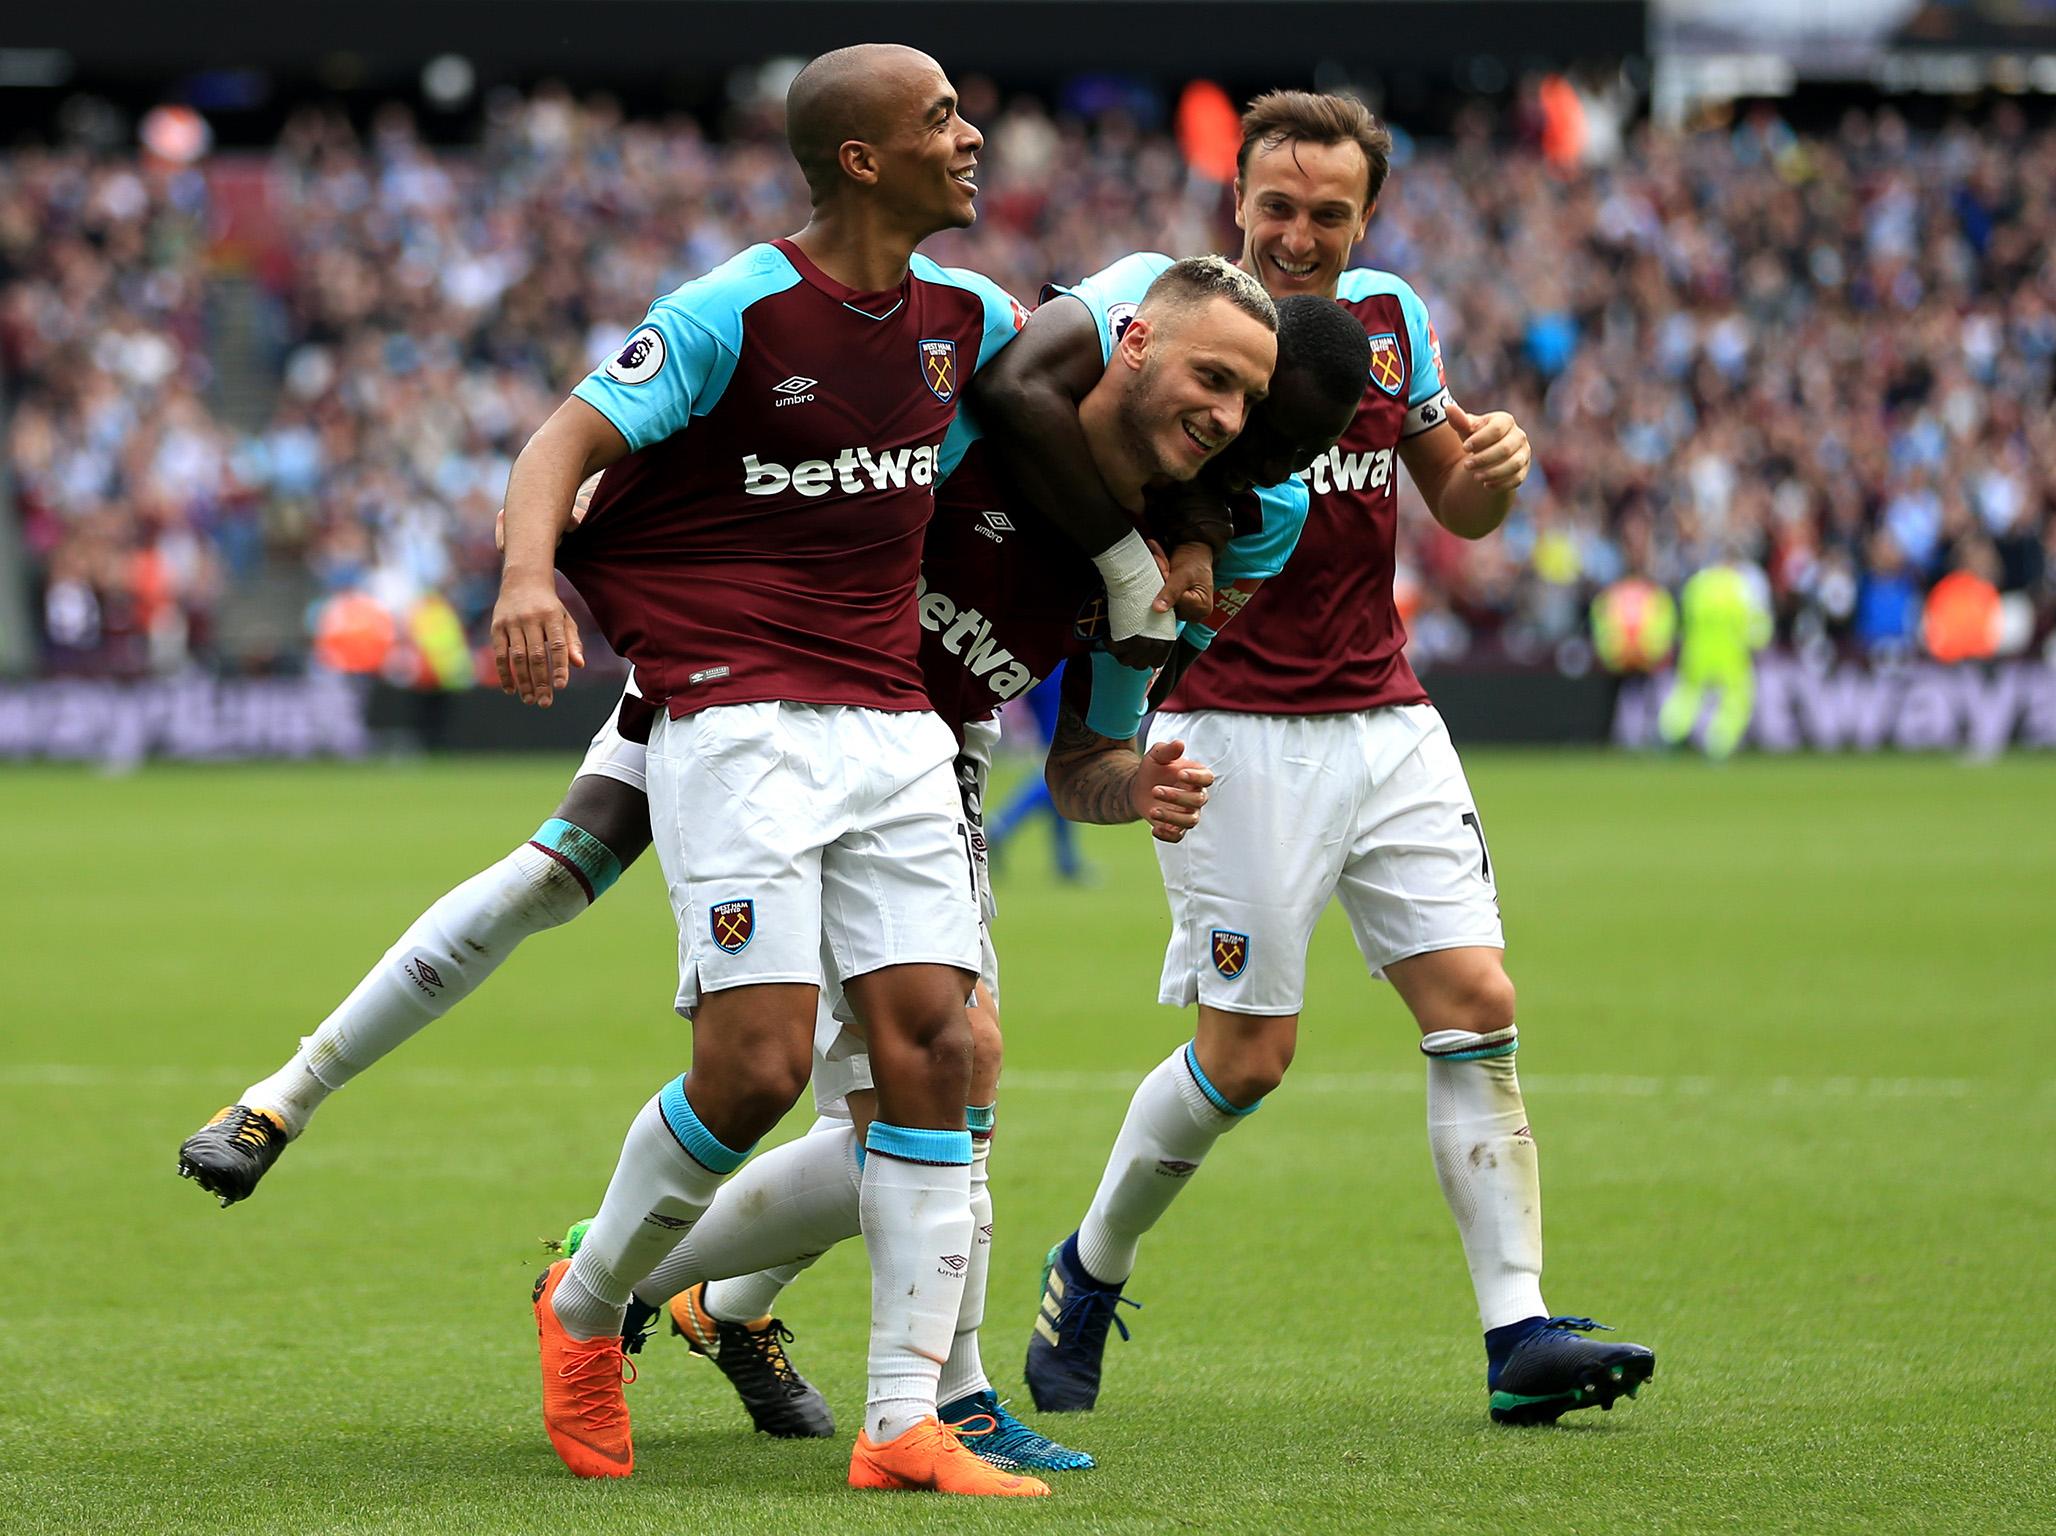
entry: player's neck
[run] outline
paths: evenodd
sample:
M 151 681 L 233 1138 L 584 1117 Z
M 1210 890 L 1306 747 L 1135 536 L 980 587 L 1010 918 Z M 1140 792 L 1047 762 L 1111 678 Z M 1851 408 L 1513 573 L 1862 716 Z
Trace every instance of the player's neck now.
M 791 239 L 813 264 L 833 280 L 859 292 L 881 292 L 897 288 L 906 279 L 911 255 L 924 234 L 909 235 L 906 231 L 889 226 L 866 210 L 841 203 L 815 209 L 809 223 Z

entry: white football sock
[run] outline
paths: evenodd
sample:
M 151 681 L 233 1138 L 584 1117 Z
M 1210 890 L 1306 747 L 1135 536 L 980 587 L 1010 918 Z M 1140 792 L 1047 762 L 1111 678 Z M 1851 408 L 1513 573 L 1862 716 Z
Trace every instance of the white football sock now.
M 1427 1121 L 1431 1151 L 1440 1184 L 1462 1240 L 1485 1331 L 1548 1313 L 1541 1295 L 1542 1246 L 1538 1159 L 1515 1070 L 1516 1028 L 1488 1034 L 1451 1030 L 1424 1035 L 1420 1046 L 1427 1059 Z
M 702 1297 L 701 1308 L 718 1321 L 739 1324 L 752 1323 L 771 1314 L 784 1290 L 815 1261 L 811 1258 L 789 1264 L 769 1267 L 741 1277 L 710 1281 Z
M 790 1277 L 839 1242 L 861 1232 L 856 1133 L 847 1121 L 823 1120 L 813 1132 L 758 1155 L 729 1181 L 690 1233 L 634 1288 L 640 1301 L 656 1307 L 704 1279 L 723 1282 L 708 1289 L 708 1309 L 717 1319 L 746 1323 L 766 1314 Z M 773 1265 L 784 1280 L 767 1282 L 766 1271 Z
M 972 1227 L 969 1200 L 969 1133 L 905 1128 L 874 1121 L 869 1129 L 861 1196 L 862 1227 L 871 1263 L 873 1289 L 865 1430 L 874 1444 L 887 1442 L 938 1410 L 936 1393 L 941 1367 L 950 1350 L 969 1262 Z
M 726 1148 L 701 1125 L 686 1099 L 679 1078 L 648 1102 L 633 1122 L 601 1206 L 553 1297 L 556 1315 L 573 1338 L 589 1339 L 620 1330 L 625 1304 L 633 1290 L 706 1211 L 728 1171 L 741 1164 L 748 1152 Z
M 1232 1107 L 1205 1081 L 1189 1044 L 1181 1047 L 1149 1074 L 1136 1091 L 1099 1186 L 1078 1233 L 1078 1254 L 1089 1275 L 1110 1285 L 1122 1284 L 1132 1273 L 1141 1236 L 1152 1227 L 1184 1187 L 1217 1139 L 1239 1123 L 1258 1106 Z
M 444 895 L 415 921 L 279 1071 L 246 1089 L 238 1102 L 277 1113 L 291 1134 L 297 1136 L 325 1098 L 468 996 L 526 937 L 569 921 L 588 908 L 587 883 L 564 861 L 530 842 Z
M 983 1323 L 993 1230 L 993 1213 L 988 1174 L 988 1160 L 991 1137 L 973 1132 L 969 1186 L 972 1232 L 968 1266 L 950 1354 L 943 1366 L 937 1388 L 938 1403 L 945 1405 L 990 1387 L 979 1350 L 979 1331 Z

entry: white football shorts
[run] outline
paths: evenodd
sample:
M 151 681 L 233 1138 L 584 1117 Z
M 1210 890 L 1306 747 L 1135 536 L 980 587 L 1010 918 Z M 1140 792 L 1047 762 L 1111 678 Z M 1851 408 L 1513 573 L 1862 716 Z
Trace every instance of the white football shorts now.
M 933 962 L 978 971 L 981 934 L 973 858 L 953 773 L 955 738 L 936 714 L 762 701 L 711 708 L 679 719 L 659 716 L 650 735 L 647 776 L 653 835 L 679 931 L 678 1012 L 689 1016 L 704 994 L 739 986 L 783 982 L 821 985 L 895 965 Z
M 983 829 L 983 805 L 994 751 L 1002 733 L 995 719 L 966 726 L 964 746 L 956 760 L 955 772 L 976 873 L 980 918 L 980 976 L 997 1006 L 999 993 L 997 954 L 991 938 L 991 921 L 996 912 Z M 832 983 L 822 990 L 816 1025 L 812 1082 L 818 1113 L 840 1119 L 850 1119 L 847 1094 L 873 1086 L 867 1047 L 839 986 Z
M 658 707 L 648 704 L 641 695 L 631 671 L 622 696 L 593 737 L 574 778 L 590 775 L 610 777 L 642 793 L 647 793 L 646 744 Z M 624 735 L 624 723 L 633 734 Z
M 1493 875 L 1480 820 L 1453 744 L 1437 710 L 1423 703 L 1347 714 L 1292 716 L 1209 711 L 1156 715 L 1150 742 L 1183 739 L 1189 756 L 1213 769 L 1217 778 L 1197 827 L 1178 844 L 1155 844 L 1173 917 L 1158 1000 L 1180 1008 L 1199 1003 L 1242 1014 L 1280 1016 L 1303 1010 L 1307 946 L 1329 898 L 1338 896 L 1371 973 L 1413 955 L 1465 946 L 1505 947 Z

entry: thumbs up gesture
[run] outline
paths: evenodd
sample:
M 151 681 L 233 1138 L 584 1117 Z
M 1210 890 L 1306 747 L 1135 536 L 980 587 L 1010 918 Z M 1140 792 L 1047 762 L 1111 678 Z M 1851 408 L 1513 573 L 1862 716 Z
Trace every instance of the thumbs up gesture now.
M 1523 482 L 1532 459 L 1528 436 L 1508 412 L 1490 412 L 1473 417 L 1452 400 L 1448 409 L 1448 419 L 1461 438 L 1465 457 L 1464 470 L 1488 491 L 1511 492 Z

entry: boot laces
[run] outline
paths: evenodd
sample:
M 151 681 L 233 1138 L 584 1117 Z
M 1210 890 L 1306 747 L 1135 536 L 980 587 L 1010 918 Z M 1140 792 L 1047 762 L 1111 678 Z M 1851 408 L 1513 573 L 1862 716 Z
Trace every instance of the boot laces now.
M 243 1106 L 237 1106 L 232 1112 L 232 1117 L 226 1129 L 228 1142 L 240 1151 L 255 1153 L 262 1152 L 279 1133 L 276 1124 L 267 1116 Z
M 566 1383 L 571 1404 L 581 1419 L 594 1427 L 610 1427 L 625 1411 L 617 1389 L 638 1379 L 635 1364 L 621 1353 L 619 1337 L 595 1339 L 584 1344 L 573 1341 L 567 1346 L 558 1376 Z
M 799 1397 L 807 1391 L 807 1384 L 792 1365 L 783 1346 L 793 1341 L 794 1335 L 779 1319 L 773 1318 L 762 1330 L 741 1329 L 749 1346 L 789 1397 Z
M 1071 1329 L 1071 1337 L 1075 1342 L 1096 1320 L 1101 1331 L 1109 1320 L 1125 1343 L 1132 1336 L 1118 1309 L 1122 1304 L 1139 1310 L 1143 1304 L 1116 1291 L 1095 1289 L 1083 1289 L 1073 1286 L 1060 1309 L 1055 1329 L 1061 1339 L 1067 1324 Z

